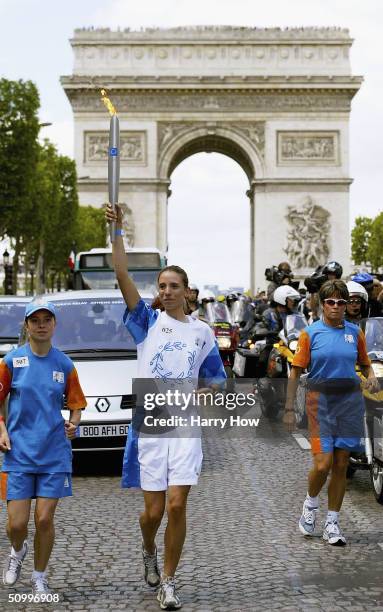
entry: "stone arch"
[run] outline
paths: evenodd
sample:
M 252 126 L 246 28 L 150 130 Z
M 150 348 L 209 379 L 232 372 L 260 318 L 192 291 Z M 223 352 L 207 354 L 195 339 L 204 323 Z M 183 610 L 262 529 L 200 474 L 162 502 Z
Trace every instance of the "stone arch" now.
M 169 184 L 171 174 L 180 163 L 189 157 L 200 152 L 214 152 L 224 154 L 238 163 L 246 174 L 249 182 L 249 188 L 246 194 L 249 198 L 250 210 L 250 226 L 249 230 L 250 252 L 250 287 L 254 290 L 255 257 L 254 210 L 254 191 L 253 186 L 256 178 L 262 180 L 264 176 L 264 122 L 243 123 L 239 125 L 220 126 L 210 124 L 200 125 L 181 123 L 158 124 L 158 177 Z M 168 225 L 167 220 L 168 207 L 163 208 L 163 214 L 167 217 L 162 219 L 162 227 L 167 229 Z M 167 198 L 171 195 L 171 191 L 167 189 Z
M 255 144 L 251 139 L 251 128 L 247 127 L 249 134 L 239 132 L 245 128 L 238 128 L 204 125 L 206 126 L 187 125 L 183 124 L 171 126 L 169 123 L 163 130 L 159 130 L 158 177 L 168 181 L 174 169 L 188 157 L 200 152 L 215 152 L 223 154 L 231 158 L 239 164 L 247 175 L 250 187 L 255 177 L 263 178 L 264 174 L 263 151 L 264 138 L 257 134 L 260 144 Z

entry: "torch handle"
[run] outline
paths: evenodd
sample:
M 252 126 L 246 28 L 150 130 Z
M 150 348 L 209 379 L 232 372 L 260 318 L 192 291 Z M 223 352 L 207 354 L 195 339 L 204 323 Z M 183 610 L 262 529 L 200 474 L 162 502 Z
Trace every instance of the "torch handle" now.
M 120 162 L 120 136 L 119 121 L 117 115 L 112 115 L 110 122 L 109 140 L 108 163 L 108 176 L 109 198 L 109 202 L 112 206 L 113 210 L 115 210 L 115 205 L 118 204 L 119 192 Z M 116 225 L 114 222 L 110 224 L 110 239 L 113 243 L 115 238 Z

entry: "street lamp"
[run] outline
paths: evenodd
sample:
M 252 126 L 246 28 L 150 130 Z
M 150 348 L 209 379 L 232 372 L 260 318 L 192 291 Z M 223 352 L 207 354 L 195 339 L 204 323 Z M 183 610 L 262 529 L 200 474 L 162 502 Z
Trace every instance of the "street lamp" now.
M 4 279 L 3 288 L 4 286 L 4 293 L 7 295 L 13 295 L 13 267 L 10 263 L 10 257 L 9 253 L 6 248 L 3 254 Z
M 31 259 L 29 263 L 29 268 L 31 279 L 31 295 L 35 294 L 34 293 L 34 282 L 35 264 L 35 260 L 33 259 Z

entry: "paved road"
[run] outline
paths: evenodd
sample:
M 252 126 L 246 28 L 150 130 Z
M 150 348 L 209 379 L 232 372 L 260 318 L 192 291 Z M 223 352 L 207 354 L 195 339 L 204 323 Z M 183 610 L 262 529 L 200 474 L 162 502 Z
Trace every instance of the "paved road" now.
M 376 503 L 371 492 L 367 474 L 357 473 L 348 486 L 341 523 L 348 538 L 348 547 L 330 548 L 320 537 L 305 540 L 298 532 L 297 523 L 306 489 L 306 476 L 310 461 L 310 452 L 301 449 L 291 435 L 285 433 L 282 426 L 262 419 L 253 436 L 241 439 L 207 436 L 204 441 L 205 461 L 200 483 L 191 493 L 188 516 L 189 531 L 179 572 L 179 584 L 185 611 L 260 611 L 279 610 L 290 611 L 383 610 L 383 507 Z M 33 555 L 28 556 L 18 588 L 7 591 L 1 588 L 0 609 L 35 610 L 124 610 L 129 611 L 158 610 L 154 592 L 144 584 L 141 575 L 140 540 L 137 518 L 142 504 L 140 493 L 120 490 L 118 475 L 107 475 L 105 460 L 95 468 L 96 474 L 77 476 L 74 480 L 75 497 L 61 501 L 57 516 L 57 538 L 49 572 L 51 586 L 60 597 L 60 604 L 24 606 L 7 604 L 8 593 L 27 593 Z M 1 532 L 1 551 L 8 552 L 8 542 Z M 326 503 L 322 495 L 321 520 L 325 517 Z M 162 554 L 162 531 L 157 543 Z M 3 506 L 2 515 L 4 525 L 5 511 Z M 103 467 L 104 475 L 98 475 Z

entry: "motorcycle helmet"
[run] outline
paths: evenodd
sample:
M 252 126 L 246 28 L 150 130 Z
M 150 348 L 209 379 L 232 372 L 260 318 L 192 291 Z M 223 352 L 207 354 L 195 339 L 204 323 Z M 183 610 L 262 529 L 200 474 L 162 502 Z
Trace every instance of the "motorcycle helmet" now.
M 302 298 L 299 292 L 289 285 L 284 285 L 275 289 L 273 296 L 273 301 L 281 305 L 286 306 L 288 298 L 298 301 Z
M 193 284 L 193 283 L 189 285 L 189 290 L 195 291 L 196 292 L 196 296 L 198 299 L 199 295 L 199 289 L 196 284 Z
M 351 277 L 351 280 L 363 286 L 367 292 L 373 289 L 373 281 L 374 280 L 372 275 L 366 272 L 359 272 L 357 273 Z
M 322 273 L 326 275 L 330 274 L 334 274 L 338 280 L 339 279 L 340 279 L 343 273 L 343 269 L 341 265 L 338 262 L 334 261 L 330 261 L 325 264 L 325 265 L 322 270 Z
M 215 301 L 215 296 L 213 292 L 210 290 L 204 290 L 201 292 L 200 299 L 203 302 Z
M 366 302 L 368 302 L 368 294 L 365 288 L 359 283 L 352 280 L 346 283 L 349 292 L 350 298 L 352 295 L 356 295 L 360 297 Z

